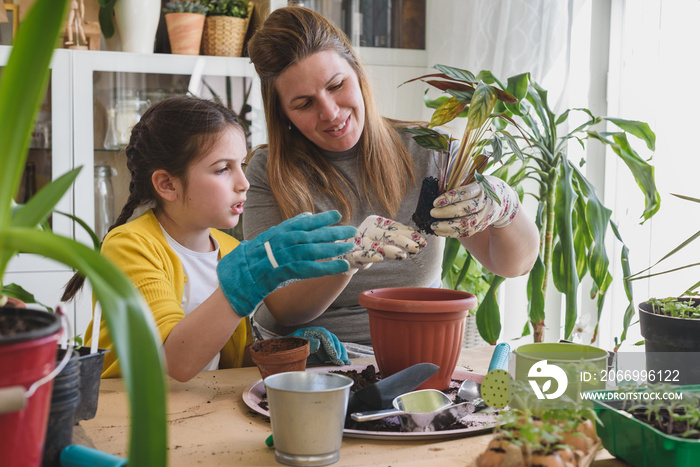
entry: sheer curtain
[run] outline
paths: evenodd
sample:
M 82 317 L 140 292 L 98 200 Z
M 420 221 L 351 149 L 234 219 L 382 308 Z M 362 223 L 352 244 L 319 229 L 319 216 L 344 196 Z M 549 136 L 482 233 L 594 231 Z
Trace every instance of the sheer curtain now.
M 551 70 L 560 54 L 566 49 L 570 17 L 573 13 L 573 1 L 549 0 L 436 0 L 431 3 L 431 13 L 428 18 L 428 56 L 432 62 L 429 66 L 440 63 L 466 68 L 474 72 L 484 69 L 490 70 L 499 77 L 506 77 L 529 71 L 538 81 L 542 81 Z

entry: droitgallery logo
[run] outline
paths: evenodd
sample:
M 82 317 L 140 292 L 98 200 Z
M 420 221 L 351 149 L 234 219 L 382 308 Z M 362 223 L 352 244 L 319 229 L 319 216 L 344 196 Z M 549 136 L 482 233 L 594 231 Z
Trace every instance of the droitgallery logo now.
M 528 372 L 529 382 L 535 393 L 538 399 L 555 399 L 563 395 L 568 385 L 568 379 L 566 373 L 559 367 L 555 365 L 547 363 L 547 360 L 541 360 L 533 365 Z M 531 379 L 536 377 L 539 381 L 543 378 L 547 378 L 540 387 L 537 380 Z M 552 381 L 556 381 L 556 389 L 552 392 Z

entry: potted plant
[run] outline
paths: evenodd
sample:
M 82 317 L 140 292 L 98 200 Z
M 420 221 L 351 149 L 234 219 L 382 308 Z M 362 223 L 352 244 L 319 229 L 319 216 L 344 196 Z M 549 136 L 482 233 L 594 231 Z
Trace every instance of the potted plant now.
M 555 287 L 566 296 L 566 313 L 563 338 L 570 339 L 578 317 L 577 296 L 582 277 L 589 273 L 594 283 L 591 295 L 596 297 L 600 316 L 606 292 L 612 280 L 605 244 L 608 226 L 622 243 L 621 238 L 611 218 L 612 212 L 598 199 L 593 186 L 566 153 L 569 140 L 578 141 L 582 146 L 588 140 L 598 141 L 618 155 L 632 173 L 645 197 L 644 221 L 657 213 L 660 198 L 655 185 L 653 167 L 637 153 L 630 143 L 630 136 L 640 139 L 652 152 L 655 147 L 655 135 L 646 123 L 609 117 L 597 117 L 586 109 L 568 109 L 556 115 L 547 102 L 548 93 L 532 79 L 529 73 L 512 76 L 504 83 L 487 70 L 474 75 L 467 70 L 458 70 L 436 84 L 428 83 L 453 96 L 460 95 L 465 100 L 471 99 L 465 85 L 473 87 L 482 81 L 515 97 L 515 102 L 501 99 L 494 104 L 492 114 L 516 126 L 519 131 L 512 134 L 505 132 L 497 133 L 493 143 L 491 162 L 501 165 L 493 173 L 522 191 L 529 185 L 520 183 L 529 180 L 534 181 L 535 190 L 523 193 L 534 196 L 538 203 L 536 222 L 540 231 L 541 244 L 539 257 L 529 276 L 528 287 L 528 309 L 529 323 L 524 332 L 533 332 L 535 343 L 544 340 L 544 303 L 550 273 Z M 500 334 L 500 314 L 494 291 L 504 279 L 497 277 L 492 283 L 493 292 L 481 303 L 477 312 L 477 324 L 481 335 L 488 342 L 495 342 Z M 443 97 L 427 103 L 437 111 L 452 118 L 465 116 L 464 107 L 456 107 L 455 113 L 449 113 L 451 98 Z M 585 116 L 585 121 L 574 128 L 561 133 L 573 112 Z M 623 338 L 634 311 L 631 290 L 627 289 L 630 304 L 625 315 Z M 616 132 L 602 132 L 594 128 L 602 122 L 608 122 L 617 126 Z M 622 262 L 623 270 L 628 270 L 627 249 L 623 248 Z M 520 151 L 513 140 L 527 142 Z M 510 149 L 506 151 L 502 141 L 506 141 Z
M 677 371 L 677 384 L 700 384 L 700 368 L 697 364 L 695 353 L 700 351 L 700 298 L 695 297 L 700 283 L 693 278 L 693 284 L 677 297 L 651 298 L 639 304 L 639 323 L 645 346 L 647 370 L 658 371 Z M 630 281 L 657 276 L 687 269 L 698 265 L 700 263 L 694 262 L 668 270 L 652 273 L 647 273 L 653 268 L 677 253 L 700 236 L 700 231 L 695 233 L 664 256 L 652 266 L 628 277 Z M 673 196 L 700 204 L 700 199 L 674 194 Z
M 202 54 L 207 55 L 238 57 L 242 56 L 243 46 L 254 4 L 245 0 L 201 0 L 209 9 L 205 22 L 202 41 Z
M 47 87 L 51 56 L 66 13 L 67 1 L 37 0 L 28 13 L 18 34 L 7 65 L 3 70 L 0 82 L 0 184 L 0 278 L 4 277 L 9 260 L 18 252 L 45 256 L 76 269 L 88 278 L 103 309 L 104 316 L 120 357 L 122 371 L 129 398 L 132 423 L 129 458 L 130 465 L 165 465 L 167 458 L 167 435 L 165 405 L 166 388 L 161 349 L 149 309 L 128 279 L 112 264 L 91 248 L 73 240 L 37 228 L 51 213 L 56 203 L 70 188 L 80 169 L 76 169 L 58 178 L 43 188 L 25 205 L 15 206 L 13 200 L 23 173 L 31 131 L 39 106 Z M 25 434 L 11 425 L 17 421 L 10 413 L 0 416 L 0 442 L 13 441 L 9 434 L 16 433 Z M 14 322 L 24 322 L 31 314 L 41 321 L 56 321 L 55 314 L 30 310 L 9 311 L 16 316 Z M 3 380 L 2 386 L 20 386 L 24 392 L 29 385 L 23 381 L 15 382 Z M 19 351 L 28 370 L 34 360 L 27 351 Z M 32 459 L 38 464 L 37 453 L 21 452 L 21 460 Z M 0 456 L 16 453 L 13 446 L 2 446 Z M 49 358 L 55 358 L 55 339 L 49 346 Z M 25 331 L 15 333 L 14 338 L 26 338 Z M 0 347 L 5 347 L 7 336 L 1 336 Z M 26 406 L 35 403 L 30 396 Z M 40 459 L 42 449 L 39 443 L 38 454 Z M 45 405 L 39 412 L 46 413 Z M 5 466 L 13 463 L 0 461 Z M 3 376 L 7 367 L 3 364 Z
M 503 465 L 514 466 L 543 466 L 550 467 L 589 466 L 602 442 L 597 436 L 594 423 L 595 413 L 590 409 L 577 409 L 571 408 L 542 410 L 534 412 L 528 409 L 513 409 L 500 415 L 500 422 L 494 430 L 495 436 L 489 443 L 485 452 L 481 453 L 477 459 L 477 467 L 495 467 Z
M 172 54 L 199 55 L 205 18 L 208 10 L 208 6 L 203 4 L 199 1 L 193 1 L 186 0 L 182 1 L 175 1 L 167 3 L 163 9 L 165 17 Z
M 617 395 L 614 390 L 593 392 L 605 397 L 592 398 L 594 409 L 598 416 L 597 430 L 605 448 L 612 454 L 624 460 L 631 465 L 642 466 L 668 465 L 679 466 L 699 465 L 700 461 L 700 386 L 672 386 L 662 383 L 657 383 L 631 392 L 626 388 L 620 388 L 627 394 Z

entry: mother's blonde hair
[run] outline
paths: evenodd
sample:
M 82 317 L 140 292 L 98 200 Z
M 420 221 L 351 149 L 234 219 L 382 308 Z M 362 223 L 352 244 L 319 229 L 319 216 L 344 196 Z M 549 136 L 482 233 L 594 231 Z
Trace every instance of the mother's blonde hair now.
M 403 123 L 382 117 L 378 111 L 367 75 L 345 34 L 319 13 L 301 7 L 285 7 L 273 11 L 252 38 L 248 46 L 249 55 L 261 80 L 262 95 L 268 130 L 268 158 L 266 174 L 273 194 L 279 204 L 284 219 L 305 211 L 314 212 L 312 188 L 331 197 L 346 221 L 351 217 L 354 202 L 341 189 L 348 184 L 341 175 L 322 155 L 318 148 L 292 126 L 283 111 L 275 85 L 277 79 L 284 70 L 309 56 L 322 51 L 334 51 L 348 62 L 357 75 L 365 106 L 365 124 L 359 143 L 359 166 L 361 189 L 364 194 L 358 202 L 366 202 L 375 209 L 381 207 L 388 216 L 395 217 L 408 185 L 414 178 L 412 160 L 396 131 Z

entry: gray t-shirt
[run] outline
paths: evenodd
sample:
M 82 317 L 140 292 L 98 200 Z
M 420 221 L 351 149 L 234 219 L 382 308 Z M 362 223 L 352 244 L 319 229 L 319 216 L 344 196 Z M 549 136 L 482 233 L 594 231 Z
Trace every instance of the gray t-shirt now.
M 440 287 L 442 257 L 444 248 L 444 239 L 431 235 L 426 235 L 427 245 L 423 250 L 403 261 L 385 260 L 355 274 L 344 290 L 324 313 L 312 321 L 301 326 L 285 327 L 278 324 L 263 303 L 255 314 L 255 321 L 262 327 L 279 335 L 286 335 L 300 327 L 321 326 L 336 334 L 341 341 L 371 345 L 368 316 L 364 307 L 359 306 L 358 297 L 361 292 L 370 289 L 388 287 Z M 249 240 L 282 221 L 280 211 L 269 187 L 265 172 L 268 154 L 266 149 L 260 149 L 253 156 L 246 170 L 246 176 L 250 183 L 243 219 L 244 237 Z M 408 189 L 404 200 L 394 220 L 416 228 L 411 218 L 416 208 L 423 179 L 429 176 L 437 177 L 439 173 L 439 155 L 416 144 L 408 132 L 399 131 L 402 139 L 413 159 L 415 182 Z M 350 199 L 364 199 L 356 195 L 361 187 L 357 166 L 357 150 L 333 153 L 322 152 L 328 160 L 345 178 L 356 193 L 350 194 Z M 376 212 L 368 206 L 355 204 L 349 224 L 358 227 L 368 215 L 390 216 L 383 212 Z M 337 208 L 326 195 L 318 194 L 315 198 L 316 213 Z

